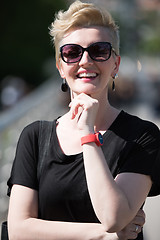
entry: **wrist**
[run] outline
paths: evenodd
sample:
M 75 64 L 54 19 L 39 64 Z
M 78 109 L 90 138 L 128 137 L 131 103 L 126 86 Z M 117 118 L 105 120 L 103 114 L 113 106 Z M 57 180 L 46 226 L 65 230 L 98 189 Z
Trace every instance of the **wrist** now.
M 81 145 L 82 145 L 94 142 L 97 146 L 102 146 L 103 144 L 103 137 L 100 132 L 96 132 L 98 133 L 91 133 L 86 135 L 82 137 L 81 138 Z
M 80 133 L 81 137 L 88 136 L 86 135 L 94 134 L 94 132 L 95 134 L 94 129 L 90 128 L 92 129 L 87 128 L 86 129 L 80 130 Z

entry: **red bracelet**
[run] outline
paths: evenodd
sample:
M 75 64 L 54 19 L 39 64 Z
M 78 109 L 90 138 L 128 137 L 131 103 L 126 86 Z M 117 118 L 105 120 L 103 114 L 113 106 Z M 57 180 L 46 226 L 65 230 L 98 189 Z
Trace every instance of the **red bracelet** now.
M 82 137 L 81 140 L 81 145 L 85 144 L 86 143 L 95 142 L 97 146 L 102 146 L 103 144 L 103 137 L 100 132 L 98 132 L 96 133 L 87 135 Z

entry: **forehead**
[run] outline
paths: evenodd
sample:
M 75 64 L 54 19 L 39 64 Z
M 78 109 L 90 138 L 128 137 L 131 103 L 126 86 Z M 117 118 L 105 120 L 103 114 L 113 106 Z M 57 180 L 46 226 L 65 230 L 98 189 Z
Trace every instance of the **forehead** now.
M 110 36 L 109 31 L 107 28 L 99 26 L 95 27 L 86 27 L 73 29 L 66 33 L 62 39 L 60 44 L 61 46 L 65 44 L 72 43 L 78 44 L 84 46 L 82 47 L 86 47 L 91 44 L 97 42 L 106 42 L 106 41 L 110 42 L 111 40 Z

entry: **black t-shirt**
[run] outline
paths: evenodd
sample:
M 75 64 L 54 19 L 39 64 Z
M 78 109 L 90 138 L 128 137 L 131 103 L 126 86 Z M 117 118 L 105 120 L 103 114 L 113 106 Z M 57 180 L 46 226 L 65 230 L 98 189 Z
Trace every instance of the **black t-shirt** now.
M 42 171 L 39 183 L 37 180 L 38 143 L 39 129 L 39 120 L 27 126 L 23 131 L 19 140 L 10 179 L 8 181 L 9 191 L 13 184 L 18 184 L 37 190 L 39 194 L 39 216 L 41 219 L 61 221 L 84 222 L 99 222 L 94 212 L 88 192 L 83 161 L 83 153 L 67 156 L 63 153 L 60 147 L 56 132 L 56 127 L 57 121 L 54 119 L 51 140 L 51 141 Z M 160 168 L 160 154 L 158 158 L 158 152 L 160 152 L 160 132 L 157 126 L 150 122 L 142 120 L 137 117 L 121 111 L 118 116 L 103 136 L 104 142 L 102 149 L 111 172 L 114 177 L 119 173 L 126 172 L 131 172 L 150 175 L 153 182 L 152 188 L 149 195 L 151 196 L 160 194 L 160 180 L 159 176 Z

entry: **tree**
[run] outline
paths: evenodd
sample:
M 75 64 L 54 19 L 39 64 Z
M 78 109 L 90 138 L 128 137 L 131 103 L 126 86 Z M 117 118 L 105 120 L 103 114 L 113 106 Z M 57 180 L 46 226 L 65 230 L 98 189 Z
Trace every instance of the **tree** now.
M 27 83 L 31 85 L 36 86 L 42 82 L 47 77 L 43 71 L 43 66 L 45 61 L 49 58 L 54 56 L 53 48 L 50 40 L 49 31 L 49 27 L 52 21 L 53 21 L 54 13 L 61 9 L 65 9 L 65 0 L 59 0 L 58 1 L 52 0 L 17 0 L 13 1 L 11 0 L 7 1 L 3 0 L 1 3 L 0 22 L 0 29 L 1 33 L 0 44 L 0 64 L 1 68 L 0 75 L 0 82 L 6 75 L 12 75 L 20 77 L 24 79 Z

